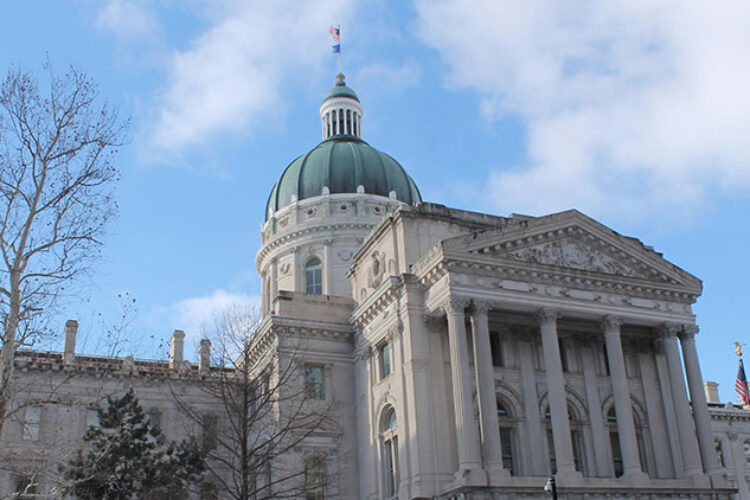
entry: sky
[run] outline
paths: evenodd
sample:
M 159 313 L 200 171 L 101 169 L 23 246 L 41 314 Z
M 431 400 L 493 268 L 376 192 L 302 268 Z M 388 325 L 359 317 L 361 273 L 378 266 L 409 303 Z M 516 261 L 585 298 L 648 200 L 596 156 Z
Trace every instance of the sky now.
M 386 2 L 371 0 L 262 1 L 244 0 L 37 0 L 5 3 L 0 21 L 0 71 L 17 64 L 43 77 L 42 65 L 47 58 L 60 73 L 72 64 L 97 81 L 102 95 L 132 120 L 127 143 L 117 158 L 122 177 L 117 189 L 119 214 L 109 227 L 102 258 L 80 296 L 69 300 L 61 311 L 60 332 L 67 317 L 80 320 L 80 351 L 101 350 L 101 332 L 118 323 L 123 306 L 128 311 L 127 348 L 141 357 L 165 357 L 167 339 L 176 327 L 188 332 L 188 359 L 211 313 L 233 306 L 257 303 L 260 286 L 254 263 L 267 196 L 285 166 L 321 141 L 318 108 L 338 69 L 327 27 L 341 25 L 343 70 L 365 107 L 362 138 L 398 159 L 415 180 L 425 200 L 504 216 L 515 212 L 537 216 L 574 207 L 621 233 L 641 239 L 672 262 L 702 279 L 705 291 L 694 307 L 700 331 L 697 340 L 704 379 L 718 381 L 722 401 L 732 400 L 737 363 L 732 343 L 750 340 L 748 325 L 750 268 L 747 264 L 750 205 L 750 4 L 741 1 L 639 0 L 627 1 L 457 0 Z M 49 348 L 60 349 L 63 341 L 58 337 Z

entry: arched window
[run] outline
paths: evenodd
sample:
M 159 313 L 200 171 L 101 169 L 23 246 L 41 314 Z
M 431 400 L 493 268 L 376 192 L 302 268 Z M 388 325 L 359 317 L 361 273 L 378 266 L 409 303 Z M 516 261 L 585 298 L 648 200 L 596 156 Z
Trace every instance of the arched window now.
M 582 425 L 574 409 L 568 404 L 568 411 L 569 423 L 573 456 L 575 469 L 580 472 L 585 476 L 586 474 L 583 468 L 584 461 L 582 427 Z M 557 466 L 551 418 L 551 412 L 548 406 L 545 415 L 545 419 L 547 426 L 547 432 L 550 461 L 550 467 L 553 474 L 557 473 Z
M 306 500 L 324 500 L 326 497 L 326 487 L 327 483 L 326 470 L 326 466 L 324 458 L 319 456 L 314 456 L 307 459 L 305 463 L 305 496 Z
M 307 263 L 305 267 L 305 272 L 306 294 L 322 294 L 322 266 L 321 261 L 316 257 L 312 257 Z
M 622 476 L 624 472 L 624 466 L 619 437 L 615 408 L 613 405 L 608 412 L 606 418 L 606 423 L 609 428 L 610 444 L 612 455 L 612 460 L 615 476 L 616 477 Z M 646 457 L 644 452 L 643 433 L 643 429 L 638 417 L 637 411 L 633 411 L 634 424 L 641 468 L 644 472 L 646 469 Z
M 617 421 L 614 407 L 612 407 L 608 413 L 606 419 L 609 429 L 610 444 L 612 455 L 612 460 L 615 477 L 619 477 L 623 475 L 624 471 L 624 467 L 620 444 L 619 437 L 619 433 L 617 429 Z
M 509 471 L 511 475 L 516 475 L 514 456 L 515 456 L 515 420 L 503 402 L 497 399 L 497 413 L 500 432 L 501 451 L 503 464 L 503 468 Z
M 384 413 L 381 422 L 382 455 L 383 459 L 383 482 L 385 497 L 387 499 L 397 498 L 398 492 L 399 471 L 398 466 L 398 444 L 396 411 L 390 406 Z

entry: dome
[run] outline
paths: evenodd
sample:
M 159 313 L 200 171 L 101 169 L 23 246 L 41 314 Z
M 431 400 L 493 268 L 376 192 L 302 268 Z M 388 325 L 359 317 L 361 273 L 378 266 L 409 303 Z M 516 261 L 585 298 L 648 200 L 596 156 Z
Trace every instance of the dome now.
M 311 151 L 297 158 L 286 168 L 270 194 L 266 211 L 266 219 L 270 211 L 274 212 L 290 204 L 293 196 L 298 200 L 320 196 L 326 186 L 330 194 L 347 193 L 356 194 L 358 186 L 363 186 L 365 193 L 387 197 L 395 190 L 397 200 L 409 204 L 416 204 L 422 201 L 420 193 L 414 182 L 399 163 L 388 155 L 379 151 L 357 137 L 349 135 L 335 135 L 323 141 Z
M 344 84 L 341 85 L 337 84 L 328 91 L 324 98 L 324 101 L 331 98 L 338 97 L 346 97 L 354 99 L 359 101 L 358 97 L 355 91 L 349 87 Z

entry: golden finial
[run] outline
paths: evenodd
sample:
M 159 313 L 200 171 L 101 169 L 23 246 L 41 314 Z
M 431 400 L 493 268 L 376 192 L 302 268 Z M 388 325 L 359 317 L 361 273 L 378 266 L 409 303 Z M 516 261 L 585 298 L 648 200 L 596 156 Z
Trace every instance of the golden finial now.
M 736 348 L 735 351 L 738 357 L 742 357 L 742 346 L 746 344 L 741 344 L 738 342 L 734 342 L 735 348 Z

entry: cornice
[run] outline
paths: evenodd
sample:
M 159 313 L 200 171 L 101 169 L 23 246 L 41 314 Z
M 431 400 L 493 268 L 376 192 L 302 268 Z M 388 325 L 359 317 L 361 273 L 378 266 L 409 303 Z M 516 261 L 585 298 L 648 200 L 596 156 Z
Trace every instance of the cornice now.
M 419 277 L 421 285 L 428 287 L 435 283 L 447 272 L 455 272 L 476 275 L 485 278 L 497 278 L 536 284 L 558 286 L 566 289 L 599 292 L 610 294 L 623 294 L 628 296 L 690 304 L 694 303 L 699 298 L 697 294 L 686 292 L 684 288 L 663 283 L 657 283 L 631 278 L 575 269 L 569 270 L 536 267 L 526 263 L 481 257 L 474 257 L 466 254 L 452 255 L 442 252 L 442 259 L 432 259 L 431 267 L 422 269 Z
M 268 257 L 268 255 L 281 246 L 306 235 L 335 231 L 356 230 L 369 231 L 375 224 L 375 222 L 359 222 L 351 221 L 349 222 L 343 222 L 327 223 L 301 226 L 295 229 L 277 236 L 272 240 L 261 247 L 256 256 L 256 264 L 260 263 Z
M 353 312 L 351 319 L 352 324 L 357 328 L 362 328 L 385 309 L 389 305 L 403 293 L 404 289 L 404 284 L 401 278 L 397 276 L 391 276 L 384 280 L 378 288 L 373 291 Z

